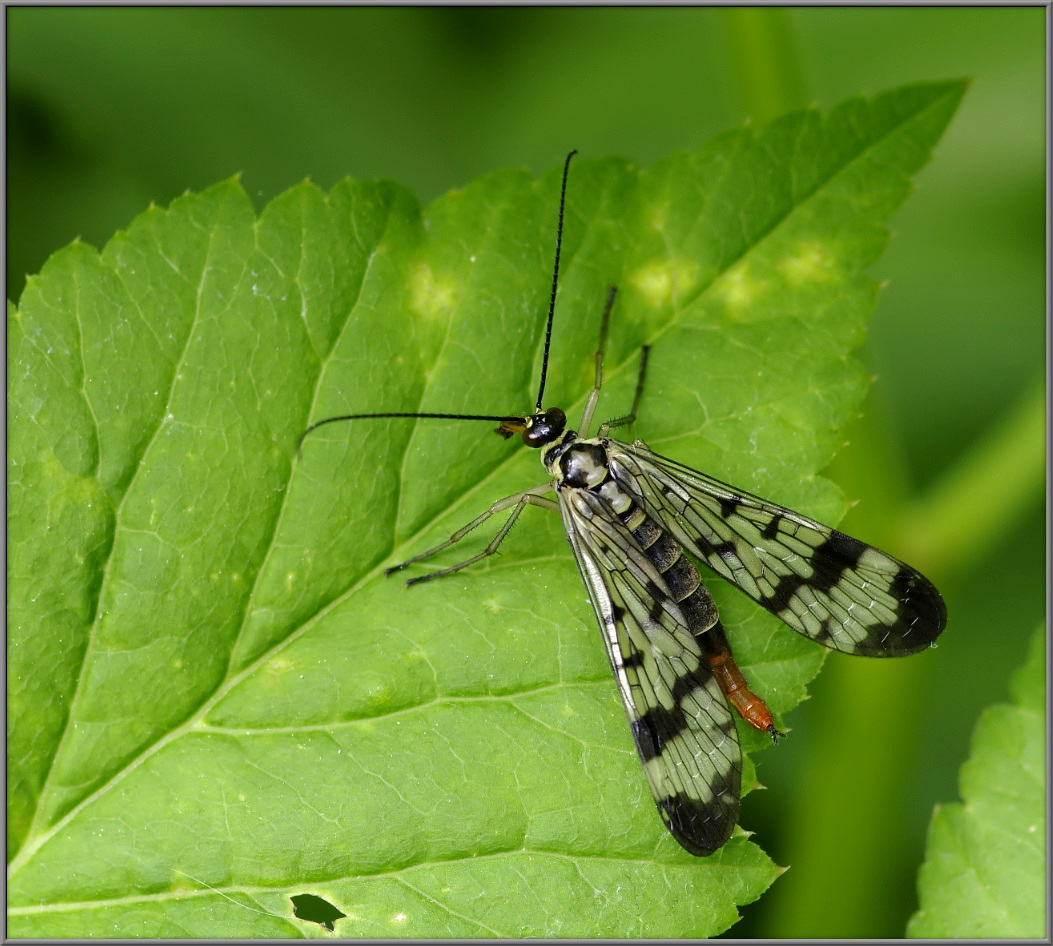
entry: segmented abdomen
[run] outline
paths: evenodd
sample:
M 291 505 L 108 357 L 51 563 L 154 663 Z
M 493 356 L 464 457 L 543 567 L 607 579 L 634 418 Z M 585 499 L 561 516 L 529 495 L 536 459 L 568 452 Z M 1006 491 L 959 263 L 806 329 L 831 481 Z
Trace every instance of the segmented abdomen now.
M 630 531 L 644 552 L 664 579 L 673 599 L 679 606 L 691 631 L 698 638 L 718 621 L 716 606 L 695 565 L 685 556 L 679 543 L 650 517 L 625 493 L 612 480 L 608 480 L 600 490 L 622 522 Z
M 714 601 L 694 564 L 686 555 L 676 539 L 643 511 L 637 503 L 612 480 L 607 480 L 599 490 L 663 577 L 672 596 L 683 612 L 687 625 L 698 642 L 709 669 L 715 675 L 723 693 L 744 719 L 758 730 L 777 735 L 772 715 L 763 701 L 752 692 L 732 656 L 730 647 Z

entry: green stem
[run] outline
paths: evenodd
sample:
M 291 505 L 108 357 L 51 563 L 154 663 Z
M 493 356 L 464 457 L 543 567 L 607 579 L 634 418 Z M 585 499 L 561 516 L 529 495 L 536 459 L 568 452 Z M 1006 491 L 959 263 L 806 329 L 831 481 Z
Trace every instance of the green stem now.
M 1044 380 L 1040 379 L 1027 390 L 1003 421 L 977 444 L 936 487 L 906 510 L 897 526 L 893 543 L 907 561 L 919 561 L 938 578 L 966 573 L 983 554 L 1013 529 L 1021 517 L 1033 509 L 1044 488 L 1046 465 L 1046 396 Z
M 745 112 L 756 122 L 761 123 L 807 105 L 800 69 L 795 54 L 796 47 L 785 11 L 771 8 L 735 7 L 723 10 L 737 82 Z

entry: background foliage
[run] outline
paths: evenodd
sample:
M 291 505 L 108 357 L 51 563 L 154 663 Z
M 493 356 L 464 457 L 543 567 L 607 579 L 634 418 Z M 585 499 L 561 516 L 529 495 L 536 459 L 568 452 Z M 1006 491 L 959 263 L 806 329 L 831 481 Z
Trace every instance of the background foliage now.
M 895 227 L 899 235 L 873 272 L 888 281 L 865 353 L 880 381 L 832 474 L 860 504 L 844 527 L 899 552 L 931 576 L 947 596 L 952 627 L 925 671 L 831 659 L 808 705 L 792 714 L 793 751 L 766 752 L 758 775 L 773 791 L 749 796 L 742 817 L 777 863 L 794 866 L 732 932 L 734 936 L 900 936 L 915 902 L 914 881 L 932 803 L 957 797 L 956 775 L 981 706 L 1007 698 L 1010 670 L 1023 663 L 1028 633 L 1043 610 L 1043 9 L 899 9 L 882 10 L 141 10 L 9 9 L 9 298 L 19 298 L 22 277 L 76 235 L 99 245 L 143 208 L 241 171 L 246 188 L 261 204 L 307 175 L 328 189 L 340 177 L 392 177 L 412 187 L 423 202 L 489 168 L 525 164 L 536 171 L 554 165 L 571 145 L 590 155 L 622 153 L 643 164 L 747 117 L 760 121 L 815 100 L 825 107 L 852 94 L 927 79 L 969 76 L 975 85 Z M 873 836 L 865 813 L 877 806 L 903 811 L 904 831 L 896 844 Z M 839 748 L 862 744 L 872 761 L 852 772 L 839 763 Z
M 1027 662 L 1012 678 L 1013 704 L 996 704 L 984 712 L 973 734 L 970 758 L 962 768 L 960 788 L 964 803 L 938 806 L 931 825 L 926 860 L 919 879 L 922 907 L 912 918 L 908 930 L 910 937 L 930 939 L 979 938 L 1041 938 L 1047 934 L 1046 841 L 1046 676 L 1047 656 L 1044 626 L 1034 634 Z

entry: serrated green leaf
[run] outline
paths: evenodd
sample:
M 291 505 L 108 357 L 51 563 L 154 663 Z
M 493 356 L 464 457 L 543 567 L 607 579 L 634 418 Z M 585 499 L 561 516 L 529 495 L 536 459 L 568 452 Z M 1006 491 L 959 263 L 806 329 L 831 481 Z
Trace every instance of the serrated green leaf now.
M 992 705 L 982 716 L 974 732 L 970 757 L 961 770 L 960 787 L 963 803 L 937 807 L 930 827 L 926 859 L 919 876 L 920 907 L 908 926 L 908 936 L 930 939 L 1040 939 L 1048 935 L 1046 868 L 1046 728 L 1045 681 L 1046 661 L 1045 628 L 1040 628 L 1033 638 L 1028 660 L 1012 680 L 1013 704 Z
M 535 456 L 470 423 L 377 420 L 319 429 L 295 458 L 296 438 L 312 420 L 349 411 L 531 411 L 549 287 L 559 175 L 499 171 L 439 200 L 424 213 L 398 185 L 343 182 L 327 195 L 304 183 L 269 204 L 257 219 L 236 180 L 143 214 L 99 254 L 80 244 L 57 253 L 29 284 L 9 323 L 10 428 L 9 927 L 12 936 L 305 936 L 324 928 L 294 917 L 291 896 L 310 892 L 339 909 L 339 936 L 708 936 L 726 929 L 780 872 L 743 833 L 708 860 L 692 859 L 664 832 L 642 778 L 584 592 L 556 517 L 531 512 L 488 563 L 409 591 L 381 569 L 427 547 L 504 495 L 543 479 Z M 591 382 L 598 320 L 608 282 L 620 285 L 599 412 L 614 417 L 629 403 L 641 344 L 652 344 L 651 374 L 635 432 L 661 452 L 829 521 L 844 509 L 837 488 L 818 477 L 865 392 L 865 372 L 848 354 L 860 342 L 877 287 L 864 273 L 888 239 L 883 227 L 957 106 L 962 84 L 922 85 L 729 133 L 642 171 L 619 159 L 579 160 L 572 167 L 548 402 L 578 412 Z M 821 651 L 722 586 L 715 589 L 741 665 L 777 714 L 793 708 L 822 661 Z

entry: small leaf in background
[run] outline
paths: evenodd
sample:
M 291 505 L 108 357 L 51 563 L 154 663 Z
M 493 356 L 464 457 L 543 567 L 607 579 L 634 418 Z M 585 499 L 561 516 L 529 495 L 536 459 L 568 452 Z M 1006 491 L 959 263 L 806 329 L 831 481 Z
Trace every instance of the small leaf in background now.
M 993 705 L 982 716 L 974 732 L 971 755 L 961 770 L 960 788 L 963 803 L 940 806 L 934 814 L 928 838 L 927 856 L 919 876 L 920 909 L 909 922 L 908 936 L 927 939 L 1041 939 L 1048 936 L 1046 820 L 1046 652 L 1044 628 L 1034 635 L 1028 661 L 1015 675 L 1012 684 L 1013 703 Z
M 297 437 L 314 419 L 354 411 L 512 412 L 532 409 L 549 287 L 559 168 L 539 180 L 517 170 L 492 173 L 422 210 L 402 187 L 344 181 L 327 194 L 304 183 L 271 202 L 257 218 L 236 180 L 147 211 L 99 253 L 79 243 L 57 253 L 29 283 L 9 322 L 9 933 L 21 937 L 205 937 L 325 935 L 315 922 L 296 918 L 293 897 L 311 894 L 337 909 L 336 934 L 357 937 L 700 937 L 725 931 L 781 872 L 743 832 L 707 860 L 689 857 L 665 832 L 650 800 L 581 583 L 555 516 L 534 515 L 481 567 L 409 591 L 382 568 L 429 546 L 500 497 L 543 479 L 535 456 L 470 423 L 374 421 L 320 429 L 296 456 Z M 598 321 L 608 283 L 621 286 L 599 413 L 614 417 L 630 401 L 641 344 L 652 344 L 651 378 L 635 433 L 661 452 L 829 522 L 844 512 L 838 489 L 814 474 L 828 463 L 865 392 L 866 374 L 850 353 L 861 342 L 878 287 L 865 273 L 888 241 L 884 225 L 955 111 L 965 86 L 954 82 L 920 85 L 727 133 L 642 171 L 621 159 L 580 160 L 572 169 L 549 393 L 574 418 L 591 384 Z M 741 666 L 778 715 L 797 705 L 823 660 L 822 651 L 717 582 L 714 589 Z M 767 744 L 762 733 L 745 733 L 747 751 Z

